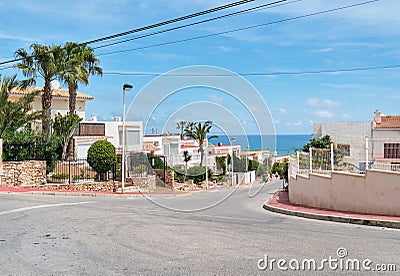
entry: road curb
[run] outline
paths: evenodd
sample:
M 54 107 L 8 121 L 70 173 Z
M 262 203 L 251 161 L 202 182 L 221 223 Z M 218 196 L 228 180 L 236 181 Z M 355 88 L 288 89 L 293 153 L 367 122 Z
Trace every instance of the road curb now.
M 304 218 L 336 222 L 353 224 L 370 226 L 381 227 L 389 228 L 400 229 L 400 221 L 367 219 L 351 217 L 343 217 L 339 216 L 318 214 L 306 212 L 303 212 L 276 207 L 270 205 L 267 203 L 271 200 L 268 200 L 263 206 L 264 209 L 269 211 L 278 213 L 286 215 L 295 216 Z
M 144 198 L 148 197 L 151 198 L 176 197 L 191 196 L 192 192 L 181 193 L 159 194 L 142 193 L 128 194 L 122 194 L 94 193 L 76 192 L 72 192 L 42 191 L 23 191 L 19 192 L 15 191 L 2 191 L 0 194 L 27 194 L 40 195 L 63 196 L 71 196 L 94 197 L 101 197 L 124 198 Z

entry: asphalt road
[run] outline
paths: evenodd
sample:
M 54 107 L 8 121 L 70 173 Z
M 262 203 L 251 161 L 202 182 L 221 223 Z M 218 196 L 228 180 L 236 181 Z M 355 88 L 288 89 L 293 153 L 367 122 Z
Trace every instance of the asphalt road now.
M 355 259 L 362 261 L 369 258 L 372 262 L 368 267 L 375 268 L 375 264 L 395 264 L 398 272 L 400 268 L 400 230 L 352 225 L 304 219 L 272 213 L 262 209 L 262 204 L 279 187 L 279 183 L 270 183 L 264 186 L 251 187 L 250 195 L 261 189 L 254 197 L 249 197 L 249 189 L 226 189 L 194 193 L 190 196 L 154 198 L 120 198 L 64 196 L 49 196 L 25 194 L 0 194 L 0 275 L 79 275 L 196 274 L 272 275 L 315 274 L 356 274 L 356 271 L 344 271 L 339 268 L 331 271 L 325 261 L 323 271 L 294 271 L 289 268 L 289 261 L 294 268 L 297 261 L 314 258 L 318 267 L 323 259 L 335 258 L 339 260 Z M 276 263 L 261 271 L 258 266 L 265 266 L 265 262 L 259 260 L 267 256 L 269 265 L 272 259 L 285 259 L 287 271 L 279 270 Z M 346 248 L 348 256 L 340 259 L 336 253 L 339 248 Z M 372 276 L 377 271 L 368 271 Z

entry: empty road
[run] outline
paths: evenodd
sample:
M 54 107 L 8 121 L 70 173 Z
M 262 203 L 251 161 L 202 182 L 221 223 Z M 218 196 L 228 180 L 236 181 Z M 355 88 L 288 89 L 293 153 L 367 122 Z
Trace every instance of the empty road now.
M 0 194 L 0 275 L 78 275 L 186 274 L 252 274 L 277 275 L 308 274 L 357 274 L 353 271 L 342 272 L 339 268 L 330 270 L 326 262 L 323 271 L 294 271 L 287 268 L 290 261 L 292 265 L 305 259 L 315 259 L 318 265 L 323 259 L 338 258 L 338 249 L 347 254 L 342 259 L 371 260 L 370 266 L 373 270 L 378 265 L 394 264 L 398 272 L 400 268 L 400 230 L 309 220 L 272 213 L 261 208 L 264 202 L 281 184 L 272 182 L 262 186 L 253 186 L 250 192 L 248 188 L 196 192 L 188 196 L 177 197 L 127 198 L 68 196 L 50 196 L 26 194 Z M 266 257 L 270 259 L 284 259 L 287 263 L 279 269 L 275 262 L 273 268 L 264 266 Z M 368 271 L 372 276 L 377 271 Z

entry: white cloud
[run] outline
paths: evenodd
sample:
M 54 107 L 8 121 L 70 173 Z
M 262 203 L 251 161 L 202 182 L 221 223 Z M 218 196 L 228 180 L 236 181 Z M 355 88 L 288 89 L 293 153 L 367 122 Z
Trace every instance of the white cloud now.
M 318 106 L 320 103 L 320 99 L 318 98 L 308 98 L 306 101 L 307 105 L 308 105 L 312 107 Z
M 333 48 L 324 48 L 322 49 L 316 50 L 313 52 L 318 53 L 324 53 L 333 51 Z
M 320 118 L 332 118 L 334 116 L 333 112 L 332 112 L 329 110 L 317 110 L 313 112 L 314 114 L 315 115 Z
M 323 106 L 330 108 L 337 108 L 341 105 L 337 102 L 335 102 L 331 100 L 327 99 L 323 99 L 322 102 Z
M 284 108 L 279 108 L 278 111 L 283 114 L 286 114 L 287 112 L 288 111 Z
M 329 99 L 323 99 L 312 97 L 306 100 L 307 105 L 311 107 L 324 108 L 331 109 L 335 109 L 341 106 L 340 105 L 338 102 L 333 101 Z

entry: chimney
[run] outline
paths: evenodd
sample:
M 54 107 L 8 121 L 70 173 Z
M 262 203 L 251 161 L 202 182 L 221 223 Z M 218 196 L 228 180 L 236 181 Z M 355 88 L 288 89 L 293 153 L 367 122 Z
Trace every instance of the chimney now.
M 95 115 L 91 115 L 91 121 L 93 122 L 97 122 L 97 116 Z
M 378 108 L 374 113 L 375 117 L 374 115 L 374 126 L 381 124 L 381 118 L 383 114 L 382 113 Z
M 121 121 L 121 117 L 117 116 L 114 117 L 114 122 L 120 122 Z

